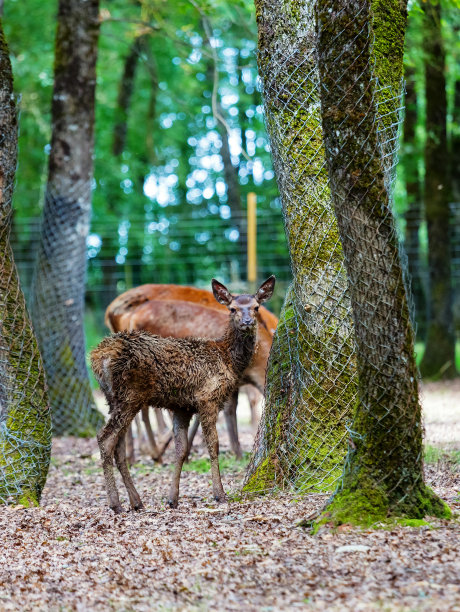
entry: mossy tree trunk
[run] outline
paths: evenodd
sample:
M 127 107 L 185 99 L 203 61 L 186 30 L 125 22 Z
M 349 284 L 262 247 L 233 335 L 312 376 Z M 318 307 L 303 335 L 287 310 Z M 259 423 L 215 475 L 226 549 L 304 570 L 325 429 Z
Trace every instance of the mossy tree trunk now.
M 367 0 L 319 0 L 317 5 L 318 55 L 321 78 L 321 104 L 324 135 L 331 190 L 347 267 L 355 330 L 359 383 L 359 396 L 350 433 L 352 439 L 341 488 L 332 500 L 322 520 L 340 523 L 370 524 L 387 519 L 389 515 L 422 518 L 426 515 L 447 516 L 449 510 L 424 483 L 421 412 L 418 394 L 418 377 L 414 356 L 413 335 L 391 206 L 391 132 L 387 131 L 396 121 L 400 90 L 406 17 L 406 6 L 398 0 L 371 3 Z
M 417 118 L 417 97 L 415 87 L 415 70 L 408 66 L 405 71 L 406 90 L 405 99 L 404 137 L 403 146 L 407 208 L 405 215 L 406 226 L 405 231 L 405 246 L 407 254 L 409 276 L 414 306 L 414 318 L 417 323 L 417 332 L 423 337 L 426 327 L 426 301 L 425 292 L 421 276 L 420 245 L 419 235 L 423 212 L 422 207 L 422 196 L 419 166 L 418 143 L 416 134 Z
M 451 268 L 450 213 L 449 202 L 450 198 L 449 155 L 447 144 L 447 104 L 445 70 L 445 54 L 441 30 L 441 4 L 437 1 L 429 0 L 424 4 L 425 18 L 424 46 L 425 56 L 426 125 L 425 158 L 425 185 L 424 192 L 428 239 L 429 294 L 428 301 L 429 316 L 425 350 L 420 366 L 422 377 L 441 378 L 451 378 L 456 375 L 455 360 L 455 339 L 453 321 L 453 296 Z
M 91 206 L 91 185 L 93 174 L 93 139 L 97 48 L 99 28 L 98 15 L 98 0 L 60 0 L 59 4 L 55 51 L 54 87 L 52 106 L 52 138 L 40 244 L 32 289 L 32 316 L 45 366 L 53 415 L 54 434 L 90 434 L 103 422 L 101 414 L 95 409 L 85 358 L 85 341 L 83 327 L 85 278 L 86 274 L 86 240 L 89 230 Z
M 332 491 L 342 471 L 347 442 L 346 422 L 356 399 L 356 371 L 347 285 L 337 225 L 331 203 L 323 148 L 315 47 L 313 3 L 307 0 L 288 0 L 284 3 L 267 0 L 256 0 L 260 76 L 262 80 L 267 127 L 272 149 L 272 155 L 282 203 L 293 276 L 293 282 L 287 294 L 274 340 L 267 371 L 265 407 L 244 487 L 246 493 L 256 493 L 281 488 L 299 491 Z
M 0 150 L 0 503 L 38 504 L 47 475 L 50 457 L 51 426 L 50 413 L 46 393 L 44 372 L 34 333 L 27 311 L 9 240 L 12 211 L 11 204 L 17 160 L 17 114 L 13 89 L 13 79 L 8 50 L 0 20 L 0 120 L 2 139 Z

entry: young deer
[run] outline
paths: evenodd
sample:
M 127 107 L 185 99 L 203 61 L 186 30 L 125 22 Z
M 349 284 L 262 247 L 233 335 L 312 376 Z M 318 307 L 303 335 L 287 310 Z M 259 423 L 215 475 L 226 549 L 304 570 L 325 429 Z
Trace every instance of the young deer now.
M 105 322 L 112 332 L 139 329 L 143 329 L 160 336 L 177 338 L 195 336 L 206 338 L 220 337 L 227 327 L 229 314 L 227 308 L 216 301 L 212 292 L 202 289 L 171 284 L 146 284 L 131 289 L 118 296 L 106 309 Z M 256 352 L 255 356 L 241 378 L 241 384 L 255 385 L 261 394 L 264 390 L 265 373 L 274 332 L 278 322 L 278 318 L 262 306 L 257 313 L 259 328 Z M 238 388 L 225 406 L 224 412 L 231 448 L 238 458 L 243 457 L 238 435 L 237 413 Z M 142 412 L 142 417 L 151 447 L 150 452 L 153 459 L 159 462 L 170 438 L 163 435 L 157 444 L 150 424 L 147 406 Z M 128 429 L 127 444 L 127 456 L 130 464 L 134 463 L 134 449 L 132 432 Z M 247 387 L 250 393 L 251 421 L 255 420 L 255 407 L 261 395 L 254 396 L 254 388 Z M 189 444 L 190 449 L 199 423 L 198 418 L 190 429 Z M 157 420 L 161 411 L 157 406 L 156 411 Z
M 168 500 L 170 507 L 177 507 L 180 475 L 188 447 L 187 434 L 191 416 L 198 412 L 211 461 L 211 468 L 214 498 L 219 502 L 226 500 L 219 471 L 218 456 L 219 445 L 216 427 L 218 413 L 238 386 L 242 375 L 254 355 L 257 333 L 257 313 L 260 304 L 271 298 L 276 280 L 273 275 L 263 283 L 255 295 L 232 296 L 225 286 L 213 279 L 212 286 L 214 298 L 230 310 L 227 330 L 221 338 L 214 340 L 195 338 L 163 338 L 142 330 L 118 333 L 104 339 L 91 354 L 91 366 L 110 407 L 110 419 L 97 436 L 100 449 L 110 507 L 117 513 L 122 512 L 113 471 L 113 457 L 128 492 L 131 507 L 136 510 L 144 507 L 132 480 L 126 460 L 125 433 L 136 413 L 145 405 L 163 406 L 173 411 L 173 424 L 176 455 L 175 470 Z

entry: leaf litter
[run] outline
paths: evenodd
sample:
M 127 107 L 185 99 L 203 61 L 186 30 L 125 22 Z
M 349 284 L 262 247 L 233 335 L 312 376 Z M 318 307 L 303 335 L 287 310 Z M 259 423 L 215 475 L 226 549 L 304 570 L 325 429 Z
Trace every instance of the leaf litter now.
M 122 483 L 118 480 L 125 512 L 117 517 L 108 509 L 96 440 L 61 438 L 53 441 L 53 457 L 41 507 L 27 509 L 20 506 L 0 507 L 2 543 L 0 550 L 0 610 L 96 611 L 274 610 L 381 611 L 460 612 L 460 592 L 459 521 L 432 521 L 421 527 L 396 526 L 390 529 L 357 530 L 345 525 L 334 533 L 323 527 L 315 537 L 298 523 L 316 514 L 326 501 L 325 496 L 262 498 L 217 506 L 212 499 L 209 473 L 193 469 L 194 461 L 202 465 L 205 450 L 196 444 L 189 471 L 182 472 L 180 507 L 171 511 L 164 501 L 172 475 L 173 450 L 168 449 L 163 466 L 153 465 L 150 459 L 142 456 L 132 469 L 136 485 L 147 509 L 139 513 L 130 512 Z M 455 511 L 460 511 L 459 475 L 449 462 L 427 467 L 427 480 Z M 244 463 L 231 460 L 225 435 L 221 436 L 224 462 L 223 483 L 227 491 L 236 490 L 244 475 Z M 248 428 L 242 439 L 246 451 L 252 446 Z

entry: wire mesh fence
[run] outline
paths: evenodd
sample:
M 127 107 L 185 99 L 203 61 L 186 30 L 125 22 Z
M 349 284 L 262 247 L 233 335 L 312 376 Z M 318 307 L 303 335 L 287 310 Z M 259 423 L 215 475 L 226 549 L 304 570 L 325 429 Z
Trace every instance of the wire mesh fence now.
M 268 369 L 265 405 L 244 487 L 244 491 L 251 494 L 277 490 L 304 492 L 323 492 L 332 490 L 340 477 L 346 452 L 348 435 L 346 427 L 356 398 L 357 385 L 351 313 L 343 255 L 331 200 L 322 137 L 318 73 L 315 56 L 314 20 L 311 15 L 304 22 L 310 26 L 302 42 L 292 41 L 288 49 L 280 47 L 271 50 L 271 55 L 262 73 L 267 129 L 270 137 L 273 161 L 280 190 L 293 270 L 293 282 L 287 295 L 273 346 Z
M 367 471 L 366 459 L 374 458 L 383 471 L 377 482 L 388 488 L 388 496 L 401 492 L 402 481 L 413 491 L 420 485 L 421 471 L 414 470 L 414 481 L 391 468 L 387 455 L 379 463 L 378 448 L 385 455 L 382 438 L 394 435 L 394 445 L 388 452 L 407 467 L 421 462 L 421 430 L 411 328 L 399 242 L 392 210 L 392 203 L 399 129 L 402 116 L 401 75 L 391 79 L 379 72 L 379 49 L 375 44 L 367 3 L 345 9 L 340 2 L 330 9 L 341 26 L 331 34 L 330 48 L 321 48 L 317 28 L 320 2 L 302 2 L 302 35 L 269 47 L 270 52 L 260 51 L 259 62 L 263 84 L 267 126 L 285 218 L 294 279 L 284 305 L 267 372 L 266 403 L 244 487 L 248 494 L 279 490 L 294 492 L 331 492 L 342 481 L 344 464 L 359 455 Z M 264 16 L 264 24 L 270 23 L 269 8 Z
M 12 78 L 8 52 L 0 26 L 0 60 L 2 79 L 0 86 L 0 121 L 2 128 L 0 143 L 0 173 L 1 177 L 0 194 L 0 504 L 18 502 L 26 505 L 38 503 L 46 477 L 50 455 L 51 429 L 50 412 L 46 392 L 43 366 L 30 320 L 28 315 L 10 242 L 12 212 L 11 205 L 17 156 L 17 122 L 15 98 L 12 92 Z

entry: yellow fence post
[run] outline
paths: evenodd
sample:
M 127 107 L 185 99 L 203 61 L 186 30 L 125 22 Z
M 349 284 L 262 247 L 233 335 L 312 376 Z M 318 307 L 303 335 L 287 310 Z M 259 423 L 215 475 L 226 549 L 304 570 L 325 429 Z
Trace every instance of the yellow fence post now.
M 257 198 L 255 193 L 251 192 L 247 194 L 247 276 L 249 288 L 251 291 L 255 291 L 257 280 L 257 227 L 256 214 Z

